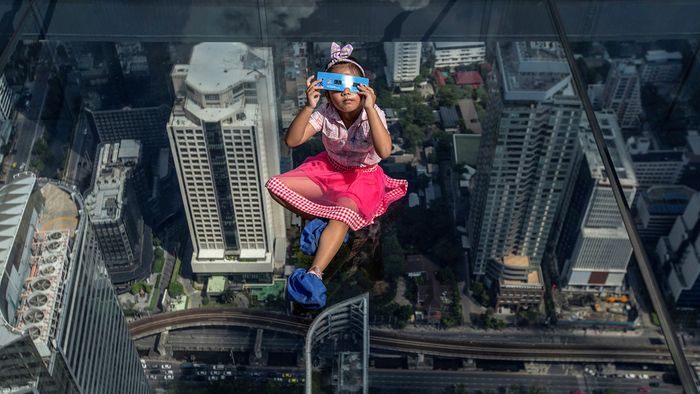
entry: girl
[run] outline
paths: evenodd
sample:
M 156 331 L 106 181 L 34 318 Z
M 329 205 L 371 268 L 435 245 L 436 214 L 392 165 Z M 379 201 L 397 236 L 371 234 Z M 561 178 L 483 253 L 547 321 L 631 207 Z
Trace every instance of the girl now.
M 325 91 L 327 103 L 317 109 L 320 98 L 321 82 L 312 76 L 307 79 L 307 103 L 296 116 L 289 128 L 284 142 L 291 148 L 298 147 L 320 130 L 325 151 L 307 159 L 297 168 L 269 179 L 266 185 L 273 198 L 288 209 L 307 219 L 318 218 L 330 219 L 321 234 L 313 263 L 307 272 L 300 268 L 289 278 L 288 291 L 291 298 L 309 308 L 321 307 L 325 302 L 325 288 L 321 281 L 323 272 L 339 249 L 349 228 L 355 231 L 373 223 L 375 218 L 383 214 L 390 204 L 404 196 L 407 190 L 407 181 L 389 178 L 378 165 L 379 161 L 390 155 L 392 146 L 391 137 L 387 129 L 384 112 L 375 104 L 376 96 L 372 88 L 365 85 L 358 85 L 359 93 L 352 93 L 348 87 L 343 91 Z M 365 77 L 365 73 L 360 64 L 351 55 L 352 47 L 349 43 L 342 48 L 334 42 L 331 47 L 331 59 L 326 68 L 327 72 Z

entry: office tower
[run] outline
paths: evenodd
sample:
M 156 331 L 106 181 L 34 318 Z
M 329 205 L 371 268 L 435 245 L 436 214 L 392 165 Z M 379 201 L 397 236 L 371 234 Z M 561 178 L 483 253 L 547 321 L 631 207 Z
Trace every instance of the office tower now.
M 168 126 L 169 137 L 193 246 L 192 269 L 195 274 L 202 275 L 225 273 L 236 282 L 270 282 L 273 269 L 282 269 L 286 247 L 286 239 L 282 208 L 263 189 L 265 180 L 279 172 L 279 152 L 276 108 L 271 50 L 267 48 L 253 48 L 241 43 L 202 43 L 194 47 L 189 65 L 174 65 L 171 76 L 177 97 Z
M 603 108 L 608 109 L 612 109 L 616 113 L 620 127 L 624 129 L 633 128 L 639 125 L 639 116 L 642 112 L 640 85 L 640 78 L 635 64 L 629 61 L 617 60 L 612 63 L 607 77 L 606 84 L 603 95 Z
M 689 202 L 683 214 L 677 218 L 669 234 L 661 238 L 657 244 L 656 253 L 662 265 L 661 274 L 663 276 L 662 281 L 666 286 L 666 293 L 675 307 L 680 308 L 691 308 L 696 309 L 700 303 L 700 193 L 695 193 Z
M 484 61 L 486 48 L 484 42 L 434 42 L 433 46 L 435 58 L 435 63 L 434 67 L 437 68 L 464 66 L 476 63 L 480 63 Z
M 141 144 L 135 140 L 122 140 L 121 142 L 101 144 L 98 153 L 92 188 L 85 198 L 85 209 L 88 214 L 106 266 L 115 285 L 136 281 L 149 275 L 152 256 L 150 230 L 145 226 L 136 195 L 136 185 L 143 182 L 139 178 L 140 173 L 136 169 L 139 163 L 141 154 Z
M 641 65 L 640 72 L 642 84 L 651 83 L 668 83 L 678 81 L 683 67 L 682 60 L 682 54 L 679 52 L 670 52 L 663 50 L 648 50 L 645 55 L 643 64 Z
M 3 73 L 0 77 L 0 121 L 13 119 L 14 115 L 14 99 L 15 95 L 12 89 L 9 88 L 6 78 Z
M 468 226 L 475 253 L 473 275 L 484 275 L 488 260 L 499 260 L 505 256 L 528 256 L 531 272 L 539 269 L 554 220 L 571 180 L 577 153 L 577 137 L 580 131 L 581 117 L 580 103 L 571 90 L 569 69 L 559 44 L 552 42 L 516 42 L 497 45 L 497 70 L 502 97 L 493 95 L 489 101 L 489 115 L 482 123 L 482 136 L 479 154 L 476 191 L 471 204 Z
M 410 91 L 414 90 L 414 80 L 420 73 L 422 42 L 384 42 L 384 49 L 387 60 L 386 72 L 387 82 L 390 87 L 398 87 L 403 91 Z
M 637 228 L 644 245 L 654 249 L 660 237 L 667 235 L 670 231 L 677 217 L 683 214 L 695 190 L 683 185 L 674 185 L 662 186 L 653 186 L 642 192 L 636 200 L 637 219 Z
M 579 141 L 583 157 L 582 163 L 575 186 L 574 194 L 566 212 L 567 216 L 564 226 L 569 228 L 559 240 L 557 247 L 557 256 L 563 266 L 560 280 L 567 288 L 582 290 L 598 290 L 603 287 L 616 290 L 621 287 L 632 251 L 631 245 L 615 200 L 612 189 L 592 134 L 589 130 L 587 119 L 583 118 L 581 127 L 586 130 L 579 135 Z M 637 183 L 630 158 L 626 151 L 619 126 L 615 114 L 598 112 L 596 115 L 609 153 L 628 204 L 632 202 L 636 193 Z
M 165 105 L 155 107 L 135 108 L 127 108 L 116 110 L 106 110 L 94 111 L 86 108 L 89 124 L 99 137 L 99 141 L 103 143 L 110 142 L 118 142 L 123 139 L 132 139 L 139 140 L 145 150 L 165 148 L 169 147 L 166 129 L 166 125 L 170 116 L 171 109 Z
M 660 150 L 652 148 L 650 139 L 647 137 L 629 137 L 627 141 L 626 147 L 631 156 L 636 176 L 640 185 L 640 189 L 643 190 L 655 185 L 670 185 L 679 183 L 688 162 L 685 151 L 679 150 Z
M 84 213 L 80 195 L 71 187 L 53 181 L 39 180 L 32 174 L 24 172 L 15 176 L 10 183 L 0 188 L 0 267 L 2 274 L 0 285 L 0 357 L 4 366 L 0 370 L 0 389 L 49 393 L 148 393 L 149 389 L 124 317 L 112 286 L 88 218 Z
M 369 325 L 368 321 L 369 305 L 369 295 L 366 293 L 328 307 L 313 320 L 306 335 L 304 350 L 306 374 L 305 385 L 305 394 L 315 392 L 352 393 L 368 393 L 369 343 Z M 321 382 L 332 382 L 324 387 L 312 387 L 316 380 L 311 377 L 314 370 L 321 374 Z M 312 359 L 316 361 L 312 366 Z

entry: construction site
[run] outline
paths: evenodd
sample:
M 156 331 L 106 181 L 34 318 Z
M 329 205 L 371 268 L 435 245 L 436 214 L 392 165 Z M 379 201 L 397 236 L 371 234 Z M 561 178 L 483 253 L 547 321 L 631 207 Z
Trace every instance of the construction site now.
M 558 292 L 554 298 L 558 324 L 565 327 L 578 328 L 588 328 L 606 330 L 633 330 L 640 327 L 640 320 L 638 311 L 630 297 L 625 294 L 586 293 L 582 294 L 567 292 Z

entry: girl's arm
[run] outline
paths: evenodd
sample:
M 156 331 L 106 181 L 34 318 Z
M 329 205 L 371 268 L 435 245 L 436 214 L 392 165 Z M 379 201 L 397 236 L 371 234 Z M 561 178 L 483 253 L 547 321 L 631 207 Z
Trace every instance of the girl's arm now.
M 373 89 L 367 85 L 358 85 L 359 94 L 364 97 L 364 108 L 367 114 L 370 127 L 370 132 L 375 150 L 378 156 L 382 159 L 384 159 L 390 156 L 392 148 L 392 142 L 391 137 L 384 123 L 375 108 L 376 96 Z
M 390 134 L 384 125 L 375 107 L 365 108 L 370 126 L 370 131 L 374 147 L 377 154 L 381 159 L 385 159 L 390 156 L 392 148 L 392 142 Z
M 310 137 L 314 135 L 317 131 L 309 121 L 314 110 L 314 108 L 306 104 L 299 112 L 288 129 L 285 139 L 286 145 L 290 148 L 294 148 L 306 142 Z
M 310 123 L 311 116 L 320 99 L 319 91 L 323 88 L 320 86 L 321 80 L 312 81 L 315 76 L 311 76 L 306 80 L 307 88 L 306 92 L 307 96 L 307 103 L 299 112 L 289 127 L 285 138 L 285 142 L 288 147 L 294 148 L 304 143 L 319 130 Z

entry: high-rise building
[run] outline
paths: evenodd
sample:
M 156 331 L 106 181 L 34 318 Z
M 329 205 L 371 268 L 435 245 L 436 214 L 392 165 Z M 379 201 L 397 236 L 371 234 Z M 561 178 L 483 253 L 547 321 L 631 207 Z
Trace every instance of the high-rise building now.
M 134 281 L 148 276 L 150 272 L 150 263 L 152 259 L 150 230 L 145 226 L 136 195 L 136 186 L 139 182 L 139 172 L 135 170 L 139 163 L 141 154 L 141 144 L 135 140 L 122 140 L 121 142 L 101 144 L 98 153 L 92 188 L 85 198 L 85 206 L 99 244 L 103 259 L 114 284 L 120 284 Z
M 411 91 L 415 89 L 414 80 L 420 73 L 422 42 L 384 42 L 384 49 L 387 60 L 386 72 L 387 82 L 389 86 L 398 87 L 403 91 Z
M 579 102 L 571 89 L 569 69 L 559 44 L 552 42 L 516 42 L 497 45 L 497 70 L 501 93 L 500 98 L 493 94 L 489 102 L 489 116 L 483 121 L 475 195 L 470 208 L 469 229 L 474 251 L 474 275 L 484 275 L 488 260 L 499 260 L 506 256 L 527 256 L 531 272 L 539 269 L 554 220 L 571 181 L 577 153 L 577 142 L 582 116 Z
M 369 295 L 366 293 L 335 304 L 328 307 L 313 320 L 306 335 L 304 348 L 306 373 L 305 386 L 305 394 L 315 392 L 352 393 L 368 393 L 369 345 L 369 326 L 368 322 L 369 306 Z M 320 381 L 312 378 L 314 370 L 322 375 Z M 325 387 L 312 387 L 320 383 Z
M 677 217 L 683 214 L 691 198 L 696 191 L 684 185 L 661 185 L 657 186 L 653 186 L 642 192 L 636 200 L 637 220 L 637 228 L 644 245 L 654 248 L 660 237 L 667 235 L 670 231 Z
M 656 251 L 658 258 L 662 265 L 661 273 L 667 296 L 677 308 L 691 308 L 696 309 L 700 303 L 700 193 L 695 193 L 689 202 L 683 214 L 677 218 L 669 234 L 659 240 Z
M 174 65 L 171 75 L 177 97 L 168 126 L 169 137 L 193 246 L 192 269 L 195 274 L 204 275 L 219 273 L 227 274 L 235 281 L 269 282 L 274 269 L 283 267 L 286 242 L 283 211 L 263 189 L 264 181 L 280 171 L 277 120 L 271 50 L 267 48 L 253 48 L 241 43 L 202 43 L 194 47 L 189 65 Z
M 641 79 L 643 84 L 650 83 L 668 83 L 677 81 L 683 68 L 682 59 L 682 54 L 679 52 L 670 52 L 663 50 L 650 50 L 646 52 L 644 60 L 645 60 L 640 69 Z
M 679 183 L 688 163 L 688 159 L 684 150 L 660 150 L 651 148 L 651 141 L 646 137 L 630 137 L 627 141 L 627 149 L 631 156 L 634 168 L 641 190 L 645 190 L 650 187 L 656 185 L 671 185 Z
M 148 393 L 149 388 L 123 314 L 112 286 L 88 218 L 84 213 L 80 195 L 72 187 L 51 181 L 39 181 L 32 173 L 20 173 L 0 189 L 0 307 L 0 390 L 14 392 L 71 393 Z
M 603 108 L 614 110 L 618 118 L 618 122 L 622 129 L 633 128 L 639 125 L 639 116 L 642 112 L 640 78 L 635 64 L 629 61 L 618 60 L 613 62 L 608 73 L 606 84 L 603 95 Z
M 435 68 L 453 67 L 462 66 L 483 62 L 485 58 L 485 52 L 486 48 L 484 42 L 434 42 L 433 46 L 435 57 Z
M 602 287 L 611 288 L 621 288 L 632 251 L 631 245 L 615 200 L 612 189 L 592 134 L 587 130 L 579 135 L 579 141 L 583 157 L 581 168 L 577 175 L 583 179 L 576 179 L 575 194 L 567 208 L 567 216 L 564 226 L 574 228 L 564 232 L 557 245 L 557 258 L 563 261 L 561 282 L 570 289 L 587 290 L 598 290 Z M 625 149 L 621 132 L 614 114 L 597 112 L 596 115 L 608 150 L 627 201 L 631 204 L 636 193 L 637 183 L 630 158 Z M 582 118 L 582 128 L 588 130 L 589 126 L 586 118 Z

